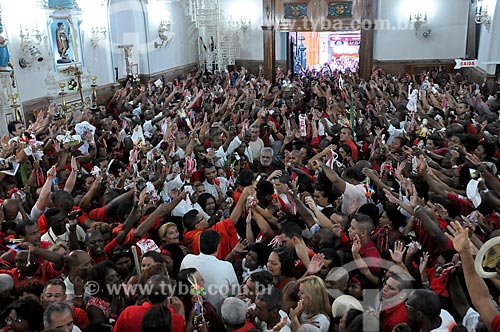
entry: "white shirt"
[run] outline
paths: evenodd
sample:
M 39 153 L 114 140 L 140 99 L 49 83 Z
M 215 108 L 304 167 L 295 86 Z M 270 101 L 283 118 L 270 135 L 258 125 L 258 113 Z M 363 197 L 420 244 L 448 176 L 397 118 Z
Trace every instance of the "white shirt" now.
M 195 209 L 201 214 L 208 220 L 210 217 L 202 208 L 198 203 L 192 203 L 191 200 L 184 199 L 172 210 L 171 215 L 174 216 L 179 217 L 183 217 L 185 214 L 191 210 Z
M 53 232 L 52 227 L 50 227 L 48 231 L 43 235 L 41 236 L 41 240 L 44 241 L 50 242 L 53 244 L 57 242 L 63 242 L 67 244 L 69 244 L 69 229 L 70 225 L 66 223 L 66 227 L 67 231 L 64 233 L 58 236 Z M 84 230 L 78 225 L 76 225 L 76 229 L 77 239 L 80 243 L 81 242 L 85 241 L 86 234 Z
M 231 142 L 225 152 L 223 146 L 219 147 L 219 148 L 215 153 L 215 157 L 218 158 L 215 162 L 215 166 L 218 167 L 224 167 L 227 160 L 227 157 L 234 153 L 236 149 L 240 146 L 242 142 L 237 135 Z
M 255 141 L 250 141 L 248 144 L 252 152 L 253 158 L 258 159 L 260 158 L 261 151 L 264 146 L 265 146 L 263 141 L 261 138 L 257 138 L 257 140 Z
M 205 281 L 204 286 L 206 299 L 213 305 L 219 314 L 223 302 L 227 297 L 234 296 L 239 293 L 240 286 L 232 264 L 228 262 L 220 260 L 213 256 L 200 253 L 199 255 L 188 254 L 183 260 L 180 267 L 181 270 L 187 268 L 196 268 Z
M 215 185 L 211 184 L 206 180 L 203 182 L 205 189 L 206 192 L 212 194 L 217 201 L 219 197 L 217 189 Z M 225 198 L 226 194 L 228 181 L 227 179 L 222 177 L 218 177 L 218 178 L 220 182 L 220 188 Z
M 64 279 L 64 283 L 66 287 L 66 297 L 67 295 L 66 301 L 68 304 L 73 305 L 74 293 L 74 284 L 70 281 L 69 276 Z

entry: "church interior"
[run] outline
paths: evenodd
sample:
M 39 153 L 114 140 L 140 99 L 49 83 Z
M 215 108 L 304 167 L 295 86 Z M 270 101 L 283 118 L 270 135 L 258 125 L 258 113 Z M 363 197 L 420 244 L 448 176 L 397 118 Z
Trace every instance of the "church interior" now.
M 46 108 L 51 102 L 67 110 L 103 103 L 128 75 L 135 75 L 144 83 L 163 82 L 201 67 L 209 71 L 223 70 L 243 66 L 254 72 L 263 64 L 266 77 L 272 80 L 278 67 L 295 72 L 315 70 L 336 70 L 357 72 L 362 77 L 368 77 L 376 67 L 397 75 L 412 74 L 437 68 L 452 72 L 460 71 L 474 80 L 495 82 L 500 62 L 500 7 L 497 0 L 355 0 L 349 1 L 315 0 L 69 0 L 1 0 L 0 4 L 1 16 L 1 47 L 0 132 L 6 134 L 8 121 L 21 118 L 26 123 L 33 120 L 33 110 Z M 469 60 L 459 69 L 456 60 Z

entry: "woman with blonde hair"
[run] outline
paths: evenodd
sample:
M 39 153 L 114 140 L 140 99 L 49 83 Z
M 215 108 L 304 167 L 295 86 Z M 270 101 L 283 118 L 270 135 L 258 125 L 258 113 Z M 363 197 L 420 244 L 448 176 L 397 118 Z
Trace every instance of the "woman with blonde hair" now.
M 290 314 L 293 332 L 297 332 L 302 324 L 312 324 L 318 327 L 323 332 L 328 332 L 330 323 L 331 312 L 331 308 L 328 295 L 324 281 L 316 276 L 308 276 L 298 280 L 299 286 L 299 294 L 300 300 L 298 303 L 296 308 L 290 310 Z
M 170 272 L 172 276 L 176 276 L 180 269 L 181 263 L 184 257 L 188 252 L 187 248 L 183 246 L 179 239 L 180 233 L 177 224 L 173 222 L 167 222 L 160 227 L 158 231 L 158 235 L 161 241 L 160 249 L 165 258 L 169 260 Z

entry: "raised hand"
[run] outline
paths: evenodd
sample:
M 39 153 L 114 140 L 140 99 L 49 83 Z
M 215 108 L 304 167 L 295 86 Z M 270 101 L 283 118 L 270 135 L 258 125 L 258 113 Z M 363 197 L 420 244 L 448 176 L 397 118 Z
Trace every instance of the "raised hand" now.
M 402 241 L 399 241 L 394 244 L 394 251 L 390 249 L 389 250 L 389 251 L 391 255 L 391 259 L 397 264 L 401 264 L 403 259 L 404 253 L 405 253 L 407 249 Z
M 424 252 L 422 258 L 421 256 L 420 261 L 419 268 L 420 274 L 422 274 L 427 273 L 424 271 L 426 271 L 429 259 L 429 254 L 428 252 Z
M 325 258 L 324 254 L 315 254 L 312 258 L 309 264 L 307 269 L 307 273 L 310 275 L 314 275 L 320 271 L 321 269 L 325 264 Z
M 450 225 L 446 226 L 449 232 L 444 234 L 451 240 L 456 251 L 461 254 L 469 250 L 470 249 L 468 229 L 464 229 L 459 222 L 455 221 L 451 221 Z

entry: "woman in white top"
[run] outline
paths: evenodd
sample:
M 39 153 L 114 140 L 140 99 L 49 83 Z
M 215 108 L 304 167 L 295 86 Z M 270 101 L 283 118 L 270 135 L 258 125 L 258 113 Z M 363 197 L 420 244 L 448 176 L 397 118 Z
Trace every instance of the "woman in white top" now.
M 302 324 L 312 324 L 317 327 L 323 332 L 328 332 L 330 323 L 331 312 L 331 308 L 325 282 L 316 276 L 309 276 L 298 280 L 299 284 L 299 294 L 300 300 L 296 308 L 290 310 L 291 323 L 293 332 L 297 332 Z

